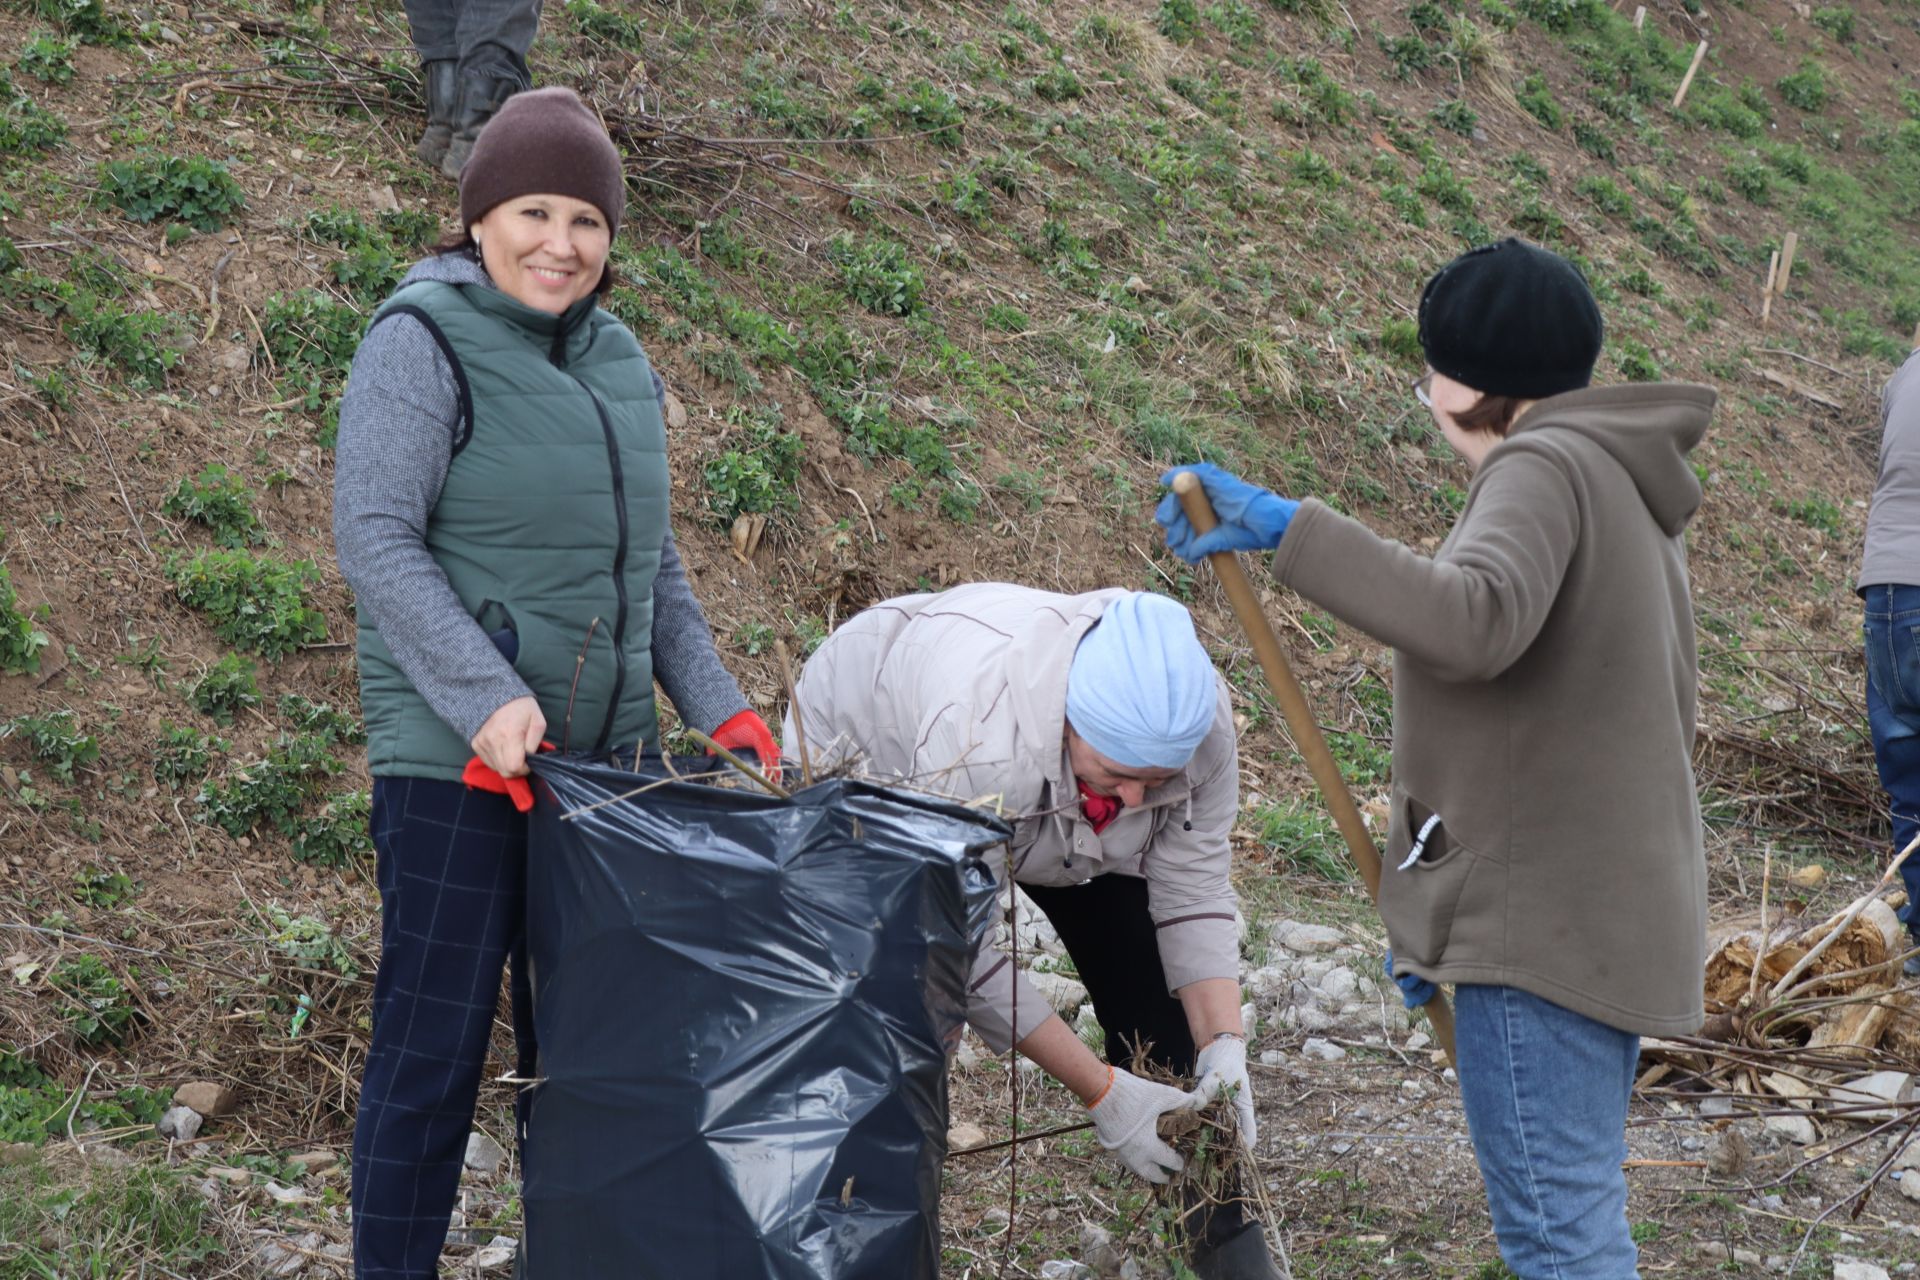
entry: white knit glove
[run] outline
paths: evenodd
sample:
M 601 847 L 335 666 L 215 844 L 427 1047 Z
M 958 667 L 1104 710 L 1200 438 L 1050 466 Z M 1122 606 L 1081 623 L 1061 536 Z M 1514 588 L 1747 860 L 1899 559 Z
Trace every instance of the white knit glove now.
M 1151 1082 L 1117 1067 L 1111 1067 L 1111 1083 L 1089 1109 L 1101 1145 L 1116 1154 L 1117 1158 L 1138 1176 L 1154 1184 L 1164 1184 L 1171 1173 L 1181 1171 L 1184 1161 L 1157 1133 L 1156 1122 L 1162 1114 L 1173 1111 L 1198 1109 L 1197 1096 L 1166 1085 Z
M 1198 1080 L 1194 1093 L 1203 1106 L 1224 1091 L 1229 1096 L 1237 1116 L 1237 1129 L 1244 1144 L 1251 1152 L 1257 1135 L 1257 1122 L 1246 1057 L 1246 1041 L 1239 1035 L 1222 1035 L 1209 1042 L 1199 1053 L 1196 1065 Z

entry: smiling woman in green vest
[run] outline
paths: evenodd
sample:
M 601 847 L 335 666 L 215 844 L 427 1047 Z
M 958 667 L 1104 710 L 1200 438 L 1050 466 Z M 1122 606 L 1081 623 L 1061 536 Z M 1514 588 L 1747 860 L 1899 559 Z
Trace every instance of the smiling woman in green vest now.
M 333 524 L 340 568 L 357 595 L 359 668 L 373 782 L 371 823 L 382 904 L 382 950 L 354 1140 L 352 1197 L 355 1270 L 360 1280 L 431 1280 L 448 1230 L 503 973 L 510 956 L 520 1075 L 533 1073 L 533 1045 L 523 932 L 527 822 L 512 798 L 462 781 L 525 778 L 527 756 L 547 741 L 580 753 L 657 747 L 656 679 L 684 722 L 773 765 L 778 748 L 721 663 L 671 536 L 662 385 L 633 334 L 597 304 L 612 282 L 606 261 L 625 205 L 621 159 L 597 118 L 571 90 L 546 89 L 514 96 L 483 130 L 460 180 L 462 234 L 416 266 L 375 315 L 356 355 L 341 408 Z

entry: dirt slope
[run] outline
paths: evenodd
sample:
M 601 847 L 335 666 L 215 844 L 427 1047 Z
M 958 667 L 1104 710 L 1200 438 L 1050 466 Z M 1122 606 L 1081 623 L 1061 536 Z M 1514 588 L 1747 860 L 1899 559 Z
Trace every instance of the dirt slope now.
M 614 301 L 673 389 L 676 530 L 726 657 L 770 719 L 778 705 L 773 639 L 804 649 L 852 611 L 887 595 L 994 577 L 1071 591 L 1112 583 L 1168 591 L 1193 604 L 1247 719 L 1248 806 L 1241 847 L 1253 966 L 1275 918 L 1327 919 L 1378 937 L 1216 588 L 1159 550 L 1148 516 L 1163 466 L 1204 454 L 1290 493 L 1320 495 L 1421 547 L 1444 533 L 1467 482 L 1406 391 L 1420 367 L 1410 308 L 1427 273 L 1470 241 L 1522 233 L 1577 257 L 1601 296 L 1610 332 L 1600 377 L 1707 381 L 1723 401 L 1699 461 L 1708 499 L 1691 535 L 1706 687 L 1700 760 L 1718 911 L 1752 906 L 1762 854 L 1832 867 L 1809 912 L 1860 891 L 1884 836 L 1866 748 L 1851 578 L 1873 473 L 1877 391 L 1920 319 L 1920 102 L 1904 69 L 1920 52 L 1912 5 L 1652 4 L 1638 33 L 1632 10 L 1570 0 L 1333 4 L 1329 0 L 891 4 L 565 2 L 552 6 L 533 60 L 540 80 L 582 87 L 623 137 L 636 185 Z M 15 977 L 0 989 L 0 1140 L 64 1139 L 71 1091 L 87 1085 L 78 1125 L 139 1127 L 176 1082 L 206 1077 L 242 1087 L 243 1112 L 181 1157 L 288 1175 L 286 1153 L 345 1144 L 362 1050 L 377 911 L 363 844 L 350 600 L 329 552 L 330 412 L 363 315 L 455 207 L 452 187 L 412 162 L 417 107 L 397 5 L 114 6 L 91 0 L 0 2 L 0 347 L 0 603 L 0 721 L 0 949 Z M 1303 1275 L 1408 1273 L 1468 1276 L 1495 1256 L 1462 1147 L 1431 1166 L 1342 1137 L 1275 1155 Z M 1261 1007 L 1274 1134 L 1346 1132 L 1343 1105 L 1407 1066 L 1447 1107 L 1417 1113 L 1457 1138 L 1450 1094 L 1394 1026 L 1350 1030 L 1358 1065 L 1314 1067 L 1278 998 Z M 1362 796 L 1385 790 L 1388 660 L 1377 647 L 1277 593 L 1270 606 Z M 1073 1253 L 1078 1218 L 1125 1219 L 1137 1197 L 1070 1141 L 1023 1161 L 1022 1266 Z M 1677 1169 L 1635 1192 L 1656 1265 L 1703 1275 L 1695 1235 L 1760 1193 Z M 992 1275 L 982 1213 L 1005 1198 L 1005 1168 L 954 1173 L 951 1274 Z M 990 1129 L 1008 1122 L 1002 1077 L 963 1072 L 960 1110 Z M 338 1180 L 272 1229 L 338 1235 Z M 1789 288 L 1759 323 L 1769 257 L 1790 230 L 1799 240 Z M 513 1233 L 512 1198 L 495 1183 L 474 1193 L 487 1228 Z M 1818 1231 L 1818 1250 L 1906 1256 L 1891 1226 L 1856 1247 Z M 1798 1234 L 1759 1210 L 1759 1248 L 1790 1253 Z M 1418 1213 L 1381 1210 L 1364 1189 L 1414 1187 Z M 1697 39 L 1710 50 L 1681 110 L 1670 105 Z M 219 1274 L 220 1264 L 149 1246 L 183 1274 Z M 746 556 L 729 535 L 739 514 L 767 520 Z M 157 1162 L 166 1144 L 130 1136 L 127 1150 Z M 234 1230 L 245 1216 L 229 1189 L 217 1210 Z

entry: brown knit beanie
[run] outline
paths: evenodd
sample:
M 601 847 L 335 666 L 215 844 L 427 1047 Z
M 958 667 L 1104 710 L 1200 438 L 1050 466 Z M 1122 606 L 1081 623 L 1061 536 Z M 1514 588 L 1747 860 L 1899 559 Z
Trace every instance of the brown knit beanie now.
M 575 92 L 561 86 L 517 93 L 506 100 L 480 132 L 459 179 L 461 225 L 467 229 L 501 203 L 522 196 L 538 194 L 566 195 L 595 205 L 607 219 L 611 235 L 617 235 L 625 205 L 625 183 L 620 155 L 598 118 Z

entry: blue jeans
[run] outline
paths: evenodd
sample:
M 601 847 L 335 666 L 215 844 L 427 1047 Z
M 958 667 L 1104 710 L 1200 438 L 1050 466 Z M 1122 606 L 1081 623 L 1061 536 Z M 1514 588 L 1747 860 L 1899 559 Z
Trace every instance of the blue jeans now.
M 1474 1148 L 1487 1190 L 1491 1214 L 1503 1260 L 1521 1280 L 1637 1280 L 1637 1252 L 1626 1217 L 1625 1124 L 1640 1039 L 1513 987 L 1462 985 L 1456 989 L 1458 1076 Z
M 1920 832 L 1920 641 L 1920 586 L 1881 585 L 1864 588 L 1863 636 L 1867 673 L 1867 707 L 1877 769 L 1890 803 L 1894 854 L 1905 848 Z M 1920 908 L 1920 856 L 1919 852 L 1901 868 L 1909 903 L 1897 913 L 1912 933 L 1920 935 L 1916 913 Z

